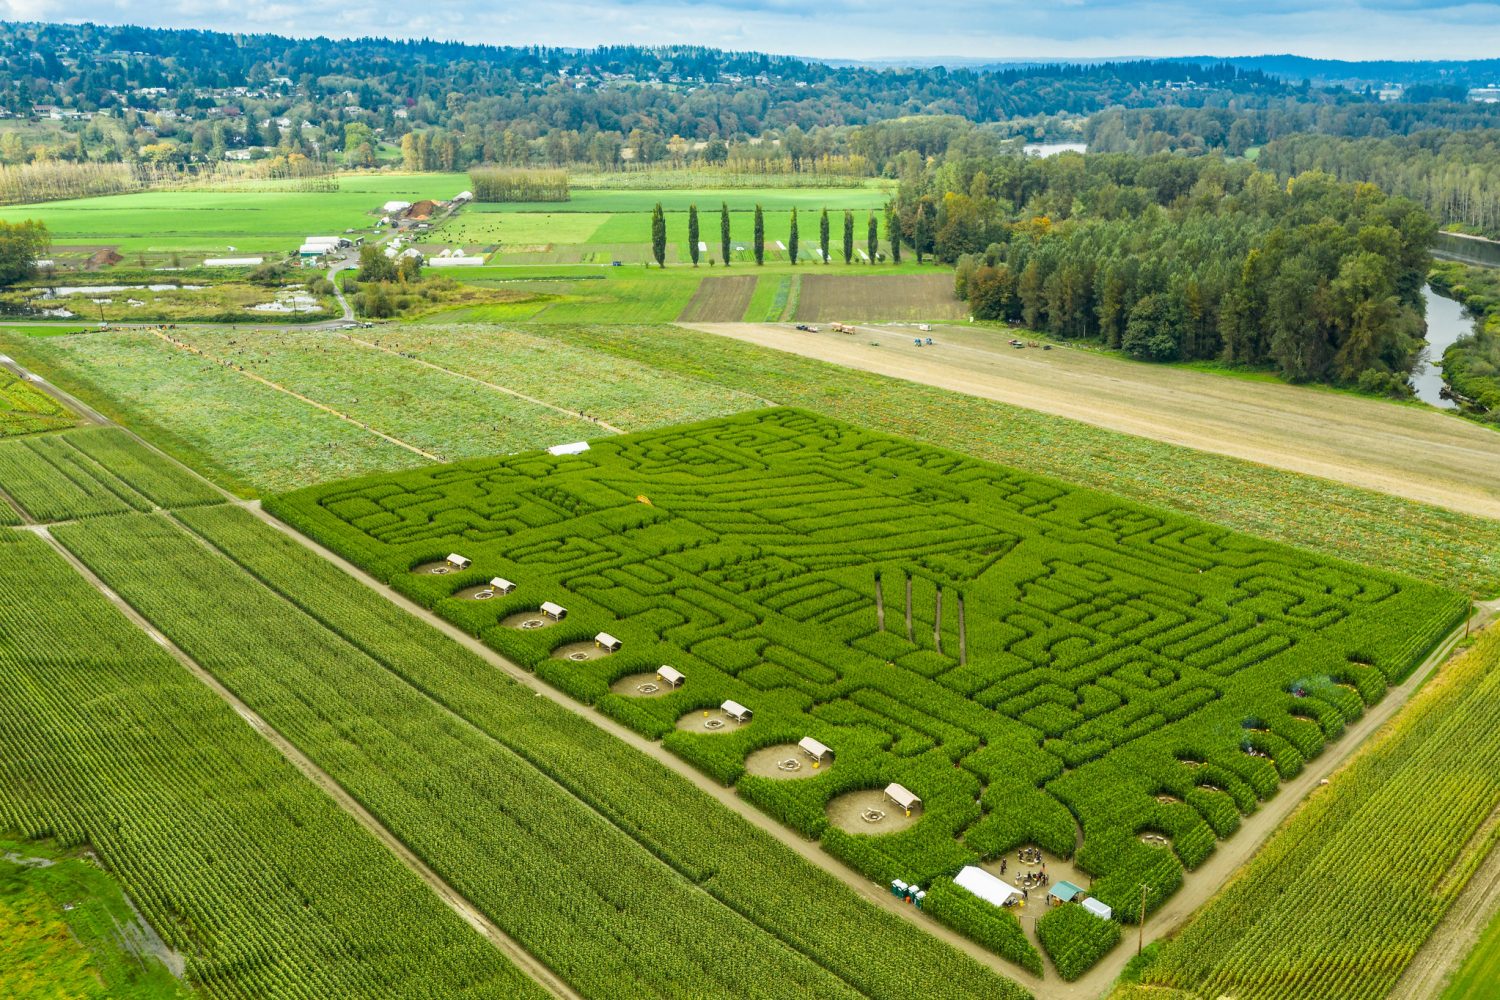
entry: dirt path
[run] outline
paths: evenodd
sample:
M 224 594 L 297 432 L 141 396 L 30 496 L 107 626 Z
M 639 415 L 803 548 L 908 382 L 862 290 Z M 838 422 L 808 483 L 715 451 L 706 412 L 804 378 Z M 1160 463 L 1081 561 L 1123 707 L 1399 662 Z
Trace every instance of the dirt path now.
M 1500 911 L 1500 846 L 1491 845 L 1487 855 L 1452 905 L 1414 956 L 1387 1000 L 1429 1000 L 1439 996 L 1450 979 L 1466 959 L 1495 914 Z M 1500 809 L 1487 822 L 1491 829 L 1500 819 Z
M 218 681 L 215 677 L 173 643 L 45 530 L 42 526 L 33 531 L 50 543 L 80 576 L 111 602 L 122 614 L 170 654 L 197 679 L 216 694 L 296 768 L 411 870 L 455 913 L 553 996 L 570 1000 L 581 1000 L 580 996 L 489 919 L 482 912 L 432 870 L 331 777 Z
M 175 349 L 180 350 L 219 364 L 255 382 L 287 395 L 404 449 L 435 462 L 443 462 L 442 456 L 435 455 L 381 431 L 330 406 L 242 368 L 223 359 L 218 358 L 187 342 L 170 336 L 159 328 L 148 328 L 153 335 Z
M 618 434 L 626 433 L 622 429 L 595 418 L 547 402 L 502 385 L 416 357 L 345 333 L 338 333 L 340 337 L 358 345 L 398 357 L 444 374 L 464 380 L 550 410 L 571 418 L 584 420 Z
M 860 325 L 857 335 L 801 332 L 783 324 L 690 324 L 690 328 L 862 370 L 1017 405 L 1148 438 L 1227 455 L 1482 516 L 1500 519 L 1500 433 L 1431 408 L 1398 405 L 1348 394 L 1127 361 L 1083 349 L 1017 350 L 1007 345 L 1008 334 L 997 330 L 944 325 L 931 330 L 934 345 L 915 348 L 912 329 Z

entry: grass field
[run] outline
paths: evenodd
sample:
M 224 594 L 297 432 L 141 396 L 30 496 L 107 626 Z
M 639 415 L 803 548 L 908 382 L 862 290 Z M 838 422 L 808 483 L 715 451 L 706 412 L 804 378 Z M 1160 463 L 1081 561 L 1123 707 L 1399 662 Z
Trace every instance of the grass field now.
M 149 947 L 149 934 L 113 879 L 79 852 L 59 849 L 55 845 L 0 839 L 0 992 L 10 1000 L 187 1000 L 192 994 Z
M 1407 673 L 1466 611 L 1465 599 L 1423 584 L 1309 555 L 794 410 L 779 409 L 597 442 L 585 456 L 563 459 L 532 455 L 332 484 L 267 500 L 269 509 L 561 687 L 655 739 L 882 884 L 895 877 L 926 884 L 1032 843 L 1061 858 L 1075 857 L 1097 897 L 1130 914 L 1143 883 L 1154 887 L 1153 909 L 1265 798 Z M 906 830 L 839 818 L 846 796 L 898 780 L 925 800 L 920 822 Z M 754 769 L 755 752 L 811 735 L 836 749 L 835 766 L 798 782 Z M 730 698 L 754 709 L 751 725 L 707 732 L 698 714 Z M 628 679 L 648 676 L 665 662 L 689 676 L 683 689 L 642 698 Z M 527 632 L 511 621 L 548 600 L 570 609 L 566 622 Z M 452 551 L 474 559 L 472 569 L 440 577 L 414 571 Z M 574 651 L 600 631 L 621 637 L 625 651 L 602 659 Z M 1049 950 L 1078 955 L 1077 937 L 1094 926 L 1060 923 Z M 521 583 L 511 595 L 477 602 L 472 589 L 495 575 Z
M 74 426 L 77 422 L 76 416 L 34 384 L 17 378 L 8 370 L 0 367 L 0 438 L 13 437 Z
M 1466 1000 L 1482 996 L 1500 980 L 1500 914 L 1496 914 L 1486 929 L 1470 955 L 1455 975 L 1443 993 L 1441 1000 Z
M 1198 996 L 1233 996 L 1247 1000 L 1320 1000 L 1333 996 L 1355 1000 L 1385 997 L 1497 838 L 1490 819 L 1500 801 L 1500 632 L 1492 628 L 1421 690 L 1399 718 L 1313 796 L 1222 893 L 1156 955 L 1142 976 L 1147 985 L 1187 990 Z M 1469 999 L 1493 994 L 1493 952 L 1482 947 L 1445 996 Z M 1493 950 L 1495 928 L 1486 937 Z

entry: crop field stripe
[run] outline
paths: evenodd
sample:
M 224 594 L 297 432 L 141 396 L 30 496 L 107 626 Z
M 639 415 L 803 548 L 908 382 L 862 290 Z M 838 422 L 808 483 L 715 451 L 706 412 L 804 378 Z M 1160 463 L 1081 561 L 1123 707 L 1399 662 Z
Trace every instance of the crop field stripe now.
M 283 386 L 252 372 L 231 368 L 244 377 L 288 396 L 339 419 L 399 447 L 432 461 L 441 461 L 440 457 L 401 440 L 347 415 L 333 407 Z M 153 328 L 151 332 L 159 339 L 173 348 L 187 352 L 228 367 L 228 363 L 205 352 L 183 341 L 173 339 L 166 334 Z
M 148 641 L 121 603 L 88 583 L 75 560 L 40 533 L 0 535 L 0 679 L 0 728 L 11 751 L 0 757 L 0 826 L 22 836 L 90 846 L 171 949 L 186 957 L 187 977 L 205 997 L 238 1000 L 250 996 L 280 1000 L 380 1000 L 418 988 L 492 1000 L 545 995 L 444 908 L 422 884 L 168 655 L 159 642 Z
M 268 586 L 413 686 L 481 728 L 626 831 L 660 859 L 799 951 L 820 951 L 822 966 L 840 958 L 841 979 L 850 980 L 855 971 L 866 980 L 863 993 L 885 996 L 902 995 L 910 968 L 927 968 L 943 947 L 895 916 L 913 920 L 913 913 L 847 870 L 826 871 L 833 863 L 813 845 L 775 823 L 728 790 L 605 716 L 592 712 L 532 677 L 475 639 L 371 578 L 368 574 L 265 514 L 221 507 L 184 511 L 180 518 Z M 687 848 L 682 831 L 701 821 L 718 831 L 717 843 L 738 845 L 734 860 Z M 789 895 L 768 906 L 761 898 L 787 887 L 786 874 L 796 855 L 819 867 L 799 872 L 794 884 L 823 879 L 811 899 Z M 873 955 L 843 956 L 849 942 L 840 929 L 857 920 L 878 928 L 881 946 Z M 976 980 L 974 964 L 949 964 L 937 977 L 966 983 L 969 994 L 986 987 L 1007 997 L 1003 979 Z M 995 956 L 943 927 L 924 924 L 928 931 L 984 965 L 997 967 Z M 628 778 L 620 787 L 598 781 L 601 772 Z M 522 682 L 494 684 L 495 669 Z M 800 921 L 793 917 L 811 907 L 817 913 Z M 882 909 L 870 912 L 855 894 Z M 414 628 L 413 617 L 429 624 Z
M 405 359 L 449 376 L 474 383 L 494 391 L 509 395 L 538 406 L 546 408 L 569 418 L 587 420 L 616 434 L 626 432 L 600 419 L 587 417 L 581 413 L 564 408 L 502 385 L 413 356 L 404 356 L 398 351 L 341 332 L 340 337 L 360 346 Z
M 696 291 L 679 316 L 680 321 L 702 322 L 731 321 L 741 319 L 757 287 L 757 275 L 750 274 L 705 277 L 698 283 Z
M 269 721 L 331 771 L 337 779 L 368 804 L 371 796 L 390 805 L 373 811 L 398 822 L 393 830 L 429 860 L 462 846 L 477 834 L 484 842 L 483 854 L 495 856 L 505 834 L 501 823 L 491 834 L 458 819 L 472 810 L 450 795 L 443 798 L 447 811 L 459 810 L 451 822 L 424 806 L 420 816 L 404 816 L 391 796 L 403 781 L 419 782 L 422 788 L 457 780 L 473 791 L 479 772 L 498 780 L 509 773 L 508 794 L 541 805 L 548 797 L 536 782 L 543 779 L 517 756 L 514 767 L 497 755 L 502 745 L 488 741 L 487 749 L 474 742 L 489 740 L 477 730 L 444 724 L 426 699 L 390 674 L 383 681 L 365 671 L 358 682 L 338 678 L 334 663 L 358 671 L 360 655 L 348 646 L 335 655 L 328 643 L 345 644 L 331 632 L 318 639 L 307 627 L 323 628 L 297 610 L 287 616 L 287 604 L 239 569 L 221 566 L 222 556 L 195 558 L 181 546 L 203 552 L 204 545 L 159 518 L 134 516 L 101 522 L 95 528 L 71 527 L 61 537 L 138 606 L 147 605 L 147 617 L 166 626 L 187 652 L 210 669 L 222 669 L 218 676 L 254 705 L 265 696 Z M 680 961 L 666 961 L 666 953 L 657 952 L 657 975 L 698 975 L 704 995 L 718 994 L 726 987 L 722 979 L 751 955 L 727 948 L 729 940 L 754 951 L 754 962 L 764 978 L 760 984 L 736 985 L 735 990 L 767 986 L 773 981 L 831 996 L 840 995 L 828 973 L 795 951 L 767 950 L 772 939 L 752 923 L 757 931 L 746 937 L 743 926 L 727 938 L 723 928 L 707 936 L 719 944 L 690 974 Z M 682 920 L 695 920 L 706 930 L 718 924 L 709 911 L 690 905 L 689 898 L 671 890 L 641 865 L 665 866 L 636 843 L 622 853 L 617 841 L 613 858 L 627 865 L 614 876 L 627 878 L 637 896 L 629 918 L 655 934 L 673 918 L 652 911 L 668 905 Z M 379 770 L 353 769 L 340 763 L 349 751 L 386 757 L 397 747 L 381 748 L 377 730 L 371 728 L 362 740 L 348 733 L 335 742 L 348 747 L 342 751 L 314 731 L 332 722 L 297 721 L 319 698 L 331 707 L 346 689 L 365 703 L 339 707 L 336 718 L 366 718 L 372 726 L 406 733 L 400 752 Z M 605 967 L 605 955 L 574 938 L 562 952 L 555 937 L 541 944 L 553 964 L 562 959 L 571 972 L 563 972 L 584 993 L 611 995 L 610 976 L 619 976 L 620 953 Z M 218 630 L 197 619 L 211 606 L 233 606 L 242 621 L 274 622 L 287 654 L 266 647 L 260 627 L 255 641 L 236 650 Z M 522 916 L 515 894 L 506 890 L 499 873 L 456 868 L 451 860 L 437 869 L 482 893 L 475 899 L 497 919 Z M 194 564 L 196 581 L 172 597 L 160 594 L 148 580 L 161 579 L 161 572 L 149 568 L 164 559 L 176 568 Z M 572 884 L 580 871 L 576 855 L 570 873 L 539 857 L 524 867 L 534 888 L 542 875 Z M 554 837 L 575 838 L 599 823 L 577 816 L 566 822 L 558 815 L 546 827 Z M 465 755 L 479 754 L 465 763 L 449 758 L 440 745 L 454 741 L 471 746 Z M 318 678 L 297 679 L 295 663 L 318 663 Z M 524 834 L 502 841 L 522 853 L 537 850 Z M 297 688 L 299 707 L 285 701 L 286 695 L 270 693 L 285 686 Z M 535 932 L 521 931 L 521 941 L 535 940 Z M 646 974 L 638 969 L 629 974 L 632 982 Z M 277 723 L 278 716 L 293 727 L 292 732 Z M 596 846 L 607 853 L 608 837 Z M 455 844 L 460 828 L 468 834 Z M 527 780 L 518 767 L 535 775 Z M 390 699 L 390 711 L 378 706 Z
M 126 618 L 149 636 L 228 706 L 296 769 L 432 889 L 435 895 L 462 920 L 494 945 L 551 996 L 567 1000 L 577 1000 L 578 995 L 439 876 L 334 779 L 167 636 L 156 629 L 124 595 L 118 595 L 114 602 Z M 108 598 L 112 593 L 90 567 L 45 531 L 40 533 L 89 585 Z

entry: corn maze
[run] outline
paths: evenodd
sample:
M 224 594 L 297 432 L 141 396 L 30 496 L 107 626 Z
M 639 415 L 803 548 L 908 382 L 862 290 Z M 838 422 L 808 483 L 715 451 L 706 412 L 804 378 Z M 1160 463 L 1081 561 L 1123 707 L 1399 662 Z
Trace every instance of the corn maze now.
M 1154 910 L 1238 822 L 1416 664 L 1463 616 L 1467 602 L 1435 587 L 1307 554 L 797 411 L 778 409 L 600 442 L 582 456 L 492 459 L 333 484 L 274 498 L 267 507 L 569 691 L 664 744 L 872 878 L 926 883 L 1029 843 L 1068 858 L 1093 877 L 1092 894 L 1132 920 L 1144 883 Z M 917 823 L 876 836 L 830 818 L 840 797 L 893 783 L 912 789 L 925 803 Z M 834 766 L 794 781 L 745 771 L 749 755 L 811 735 L 836 751 Z M 749 724 L 699 725 L 699 717 L 729 698 L 754 711 Z M 549 600 L 569 609 L 565 619 L 529 630 L 507 625 Z M 688 678 L 680 688 L 619 685 L 664 663 Z M 614 655 L 574 654 L 601 631 L 623 640 Z M 441 576 L 415 571 L 461 552 L 473 565 Z M 514 592 L 474 599 L 495 575 L 517 582 Z

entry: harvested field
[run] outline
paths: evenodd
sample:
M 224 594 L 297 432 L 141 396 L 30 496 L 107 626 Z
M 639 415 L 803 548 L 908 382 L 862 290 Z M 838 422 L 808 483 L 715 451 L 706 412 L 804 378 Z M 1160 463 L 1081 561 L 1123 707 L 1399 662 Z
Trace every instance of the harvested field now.
M 729 277 L 713 277 L 704 279 L 691 300 L 683 311 L 680 318 L 684 322 L 735 322 L 743 317 L 756 287 L 757 279 L 753 274 Z
M 810 274 L 803 277 L 795 320 L 805 322 L 846 320 L 854 321 L 958 320 L 967 316 L 967 305 L 954 297 L 952 275 L 945 271 L 941 273 L 861 276 Z

